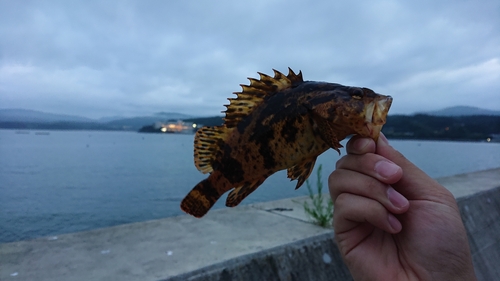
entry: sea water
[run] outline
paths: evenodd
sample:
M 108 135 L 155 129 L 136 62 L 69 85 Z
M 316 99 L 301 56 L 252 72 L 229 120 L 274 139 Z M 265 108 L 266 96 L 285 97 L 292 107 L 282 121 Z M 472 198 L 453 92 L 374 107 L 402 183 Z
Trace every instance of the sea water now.
M 30 131 L 0 130 L 0 243 L 16 241 L 44 236 L 87 230 L 121 224 L 161 218 L 183 214 L 179 207 L 180 202 L 192 187 L 207 176 L 197 171 L 193 162 L 193 134 L 142 134 L 134 132 L 84 131 Z M 391 144 L 432 177 L 441 177 L 462 173 L 500 167 L 500 143 L 452 142 L 408 140 L 390 140 Z M 294 191 L 295 183 L 286 178 L 286 171 L 281 171 L 272 176 L 260 187 L 241 203 L 246 204 L 307 195 L 306 186 Z M 323 168 L 322 180 L 325 184 L 339 157 L 337 152 L 330 150 L 318 157 L 316 168 L 321 164 Z M 213 208 L 224 207 L 224 197 Z M 316 180 L 316 169 L 311 176 L 313 186 Z

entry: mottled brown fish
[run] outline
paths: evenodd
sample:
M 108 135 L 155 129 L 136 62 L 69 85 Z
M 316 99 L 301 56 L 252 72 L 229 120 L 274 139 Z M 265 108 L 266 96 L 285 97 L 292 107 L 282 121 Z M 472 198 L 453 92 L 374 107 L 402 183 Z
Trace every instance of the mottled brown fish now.
M 380 95 L 367 88 L 351 87 L 333 83 L 307 81 L 303 81 L 302 73 L 296 74 L 290 68 L 287 76 L 274 69 L 274 78 L 259 72 L 260 80 L 249 78 L 251 85 L 241 85 L 243 91 L 235 93 L 238 97 L 229 99 L 223 126 L 203 127 L 196 132 L 194 144 L 194 158 L 197 169 L 203 173 L 210 173 L 209 177 L 197 184 L 183 200 L 181 204 L 182 210 L 196 217 L 203 217 L 224 192 L 232 190 L 227 197 L 226 206 L 234 207 L 262 184 L 267 177 L 280 170 L 288 169 L 288 178 L 298 181 L 295 189 L 300 187 L 312 172 L 317 156 L 330 148 L 337 150 L 341 147 L 340 141 L 349 135 L 356 134 L 377 139 L 393 99 L 389 96 Z

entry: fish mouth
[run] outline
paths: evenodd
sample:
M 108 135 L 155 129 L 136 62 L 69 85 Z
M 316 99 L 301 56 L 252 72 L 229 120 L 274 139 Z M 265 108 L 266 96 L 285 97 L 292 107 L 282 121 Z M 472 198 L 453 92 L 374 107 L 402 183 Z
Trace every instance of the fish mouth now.
M 382 127 L 386 122 L 386 118 L 390 107 L 392 103 L 392 96 L 383 96 L 368 104 L 365 110 L 365 124 L 366 124 L 364 132 L 363 132 L 365 136 L 368 136 L 376 141 L 377 141 Z

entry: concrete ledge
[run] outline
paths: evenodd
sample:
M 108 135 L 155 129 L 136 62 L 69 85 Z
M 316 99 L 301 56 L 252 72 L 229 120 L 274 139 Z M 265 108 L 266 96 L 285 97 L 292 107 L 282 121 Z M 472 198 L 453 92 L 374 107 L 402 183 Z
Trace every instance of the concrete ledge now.
M 497 169 L 492 169 L 456 175 L 437 179 L 438 182 L 452 192 L 456 199 L 457 198 L 468 196 L 475 194 L 479 192 L 489 190 L 496 187 L 500 187 L 500 168 L 495 168 Z
M 351 276 L 341 261 L 339 252 L 333 240 L 333 231 L 309 223 L 300 204 L 307 198 L 301 197 L 213 211 L 201 220 L 187 216 L 182 216 L 70 234 L 11 243 L 0 244 L 0 280 L 350 280 Z M 479 280 L 500 280 L 500 269 L 496 268 L 500 259 L 499 234 L 500 230 L 500 168 L 480 172 L 437 179 L 456 196 L 465 196 L 458 200 L 471 245 L 475 267 Z
M 313 224 L 293 219 L 286 219 L 281 215 L 249 206 L 243 206 L 239 208 L 216 210 L 200 220 L 186 215 L 164 219 L 118 226 L 90 231 L 4 244 L 0 244 L 0 280 L 125 280 L 160 280 L 187 273 L 216 264 L 222 264 L 240 256 L 259 253 L 263 250 L 291 243 L 326 233 L 332 234 L 332 230 L 322 228 Z M 16 272 L 16 279 L 11 279 Z
M 165 279 L 171 281 L 181 281 L 188 280 L 193 281 L 203 280 L 207 281 L 226 280 L 352 280 L 349 272 L 347 268 L 343 263 L 339 252 L 332 237 L 334 233 L 326 233 L 270 249 L 264 250 L 260 252 L 239 257 L 226 262 L 217 264 L 174 277 Z

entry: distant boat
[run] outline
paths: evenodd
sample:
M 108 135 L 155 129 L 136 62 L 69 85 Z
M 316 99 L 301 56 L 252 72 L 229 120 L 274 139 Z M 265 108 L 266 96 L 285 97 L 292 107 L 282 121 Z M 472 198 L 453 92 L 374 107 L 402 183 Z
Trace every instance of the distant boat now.
M 30 131 L 16 131 L 15 134 L 30 134 Z
M 184 122 L 180 120 L 179 120 L 175 122 L 165 122 L 167 123 L 158 122 L 154 125 L 155 129 L 156 129 L 163 133 L 183 133 L 187 134 L 194 133 L 196 130 L 198 126 L 197 124 L 190 122 Z
M 177 134 L 181 133 L 182 134 L 192 134 L 196 132 L 202 125 L 191 122 L 185 122 L 181 120 L 176 121 L 158 122 L 152 125 L 143 126 L 139 131 L 141 133 L 158 133 Z

